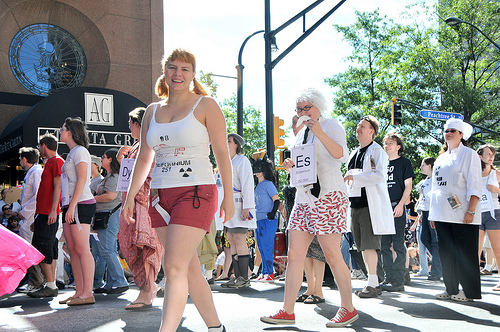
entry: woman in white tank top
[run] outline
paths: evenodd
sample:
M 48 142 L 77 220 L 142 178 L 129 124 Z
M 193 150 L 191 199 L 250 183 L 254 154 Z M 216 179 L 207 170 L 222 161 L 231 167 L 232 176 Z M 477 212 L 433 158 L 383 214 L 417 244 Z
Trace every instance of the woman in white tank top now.
M 127 197 L 123 209 L 123 217 L 128 222 L 134 222 L 133 216 L 134 198 L 148 175 L 152 162 L 155 157 L 155 166 L 152 176 L 151 188 L 158 191 L 158 199 L 153 199 L 152 204 L 158 212 L 150 210 L 152 222 L 165 249 L 164 256 L 164 267 L 166 278 L 164 303 L 160 331 L 175 331 L 180 323 L 187 299 L 189 289 L 191 297 L 207 326 L 209 331 L 226 331 L 217 316 L 210 289 L 201 271 L 196 249 L 206 233 L 215 212 L 217 197 L 215 192 L 215 204 L 212 198 L 206 199 L 215 185 L 212 173 L 212 166 L 208 158 L 211 143 L 224 188 L 224 195 L 219 212 L 224 215 L 224 223 L 234 215 L 234 207 L 232 191 L 232 172 L 227 145 L 225 120 L 222 112 L 217 104 L 212 98 L 204 97 L 207 93 L 195 78 L 195 56 L 184 50 L 177 49 L 167 58 L 162 61 L 163 73 L 156 83 L 156 93 L 163 101 L 148 106 L 141 128 L 140 150 L 135 164 Z M 189 199 L 185 200 L 175 200 L 180 191 L 189 191 Z M 162 224 L 154 224 L 153 219 L 157 214 L 163 217 Z M 208 210 L 213 211 L 210 216 L 203 212 Z M 180 209 L 175 206 L 184 204 L 189 203 Z M 195 87 L 190 89 L 191 82 Z
M 479 231 L 479 258 L 481 254 L 486 233 L 487 233 L 494 254 L 498 265 L 500 261 L 500 204 L 498 198 L 500 191 L 499 185 L 500 175 L 500 171 L 493 166 L 496 150 L 492 145 L 488 144 L 479 147 L 477 151 L 481 159 L 482 169 L 483 189 L 482 196 L 480 200 L 481 204 L 482 220 Z M 495 291 L 500 291 L 500 282 L 492 289 Z

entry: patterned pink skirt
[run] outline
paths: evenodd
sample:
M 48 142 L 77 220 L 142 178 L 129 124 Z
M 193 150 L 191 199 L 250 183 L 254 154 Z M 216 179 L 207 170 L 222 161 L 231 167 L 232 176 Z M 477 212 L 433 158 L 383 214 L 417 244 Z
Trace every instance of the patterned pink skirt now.
M 319 199 L 312 202 L 314 204 L 302 203 L 296 203 L 291 213 L 288 229 L 303 231 L 316 235 L 324 235 L 336 233 L 343 233 L 347 231 L 347 225 L 346 221 L 348 204 L 348 197 L 344 192 L 338 191 L 332 191 L 323 196 Z

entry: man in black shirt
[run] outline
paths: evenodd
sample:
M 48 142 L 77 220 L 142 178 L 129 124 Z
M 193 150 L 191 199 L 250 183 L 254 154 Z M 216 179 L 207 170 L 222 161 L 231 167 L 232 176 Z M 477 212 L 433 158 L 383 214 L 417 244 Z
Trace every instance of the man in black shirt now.
M 393 210 L 396 234 L 392 235 L 382 235 L 381 248 L 383 263 L 385 274 L 385 279 L 381 286 L 384 291 L 404 291 L 404 283 L 406 252 L 406 248 L 404 243 L 405 237 L 406 213 L 405 203 L 408 199 L 410 195 L 412 187 L 412 180 L 415 176 L 409 159 L 399 156 L 404 150 L 402 137 L 394 131 L 386 134 L 384 138 L 384 148 L 389 158 L 387 186 Z M 396 254 L 396 259 L 393 258 L 393 249 Z

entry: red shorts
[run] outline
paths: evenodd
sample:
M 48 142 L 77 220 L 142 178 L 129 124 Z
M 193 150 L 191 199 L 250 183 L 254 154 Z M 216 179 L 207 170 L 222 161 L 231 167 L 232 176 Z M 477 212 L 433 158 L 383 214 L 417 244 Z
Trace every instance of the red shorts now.
M 159 196 L 159 205 L 170 214 L 170 220 L 169 225 L 174 224 L 183 225 L 203 229 L 209 234 L 211 224 L 217 209 L 218 195 L 216 185 L 203 185 L 182 187 L 159 189 L 156 190 Z M 165 220 L 150 203 L 149 211 L 152 227 L 154 228 L 166 226 Z
M 296 203 L 291 213 L 288 229 L 303 231 L 317 235 L 324 235 L 336 233 L 344 233 L 348 230 L 346 221 L 348 204 L 348 198 L 346 194 L 340 191 L 334 191 L 326 194 L 318 200 L 314 201 L 314 207 L 306 203 Z

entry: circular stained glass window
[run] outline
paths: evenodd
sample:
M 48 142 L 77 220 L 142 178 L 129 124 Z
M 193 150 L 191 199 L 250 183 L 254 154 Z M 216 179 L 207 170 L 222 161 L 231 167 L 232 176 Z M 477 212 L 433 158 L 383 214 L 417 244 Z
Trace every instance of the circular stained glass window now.
M 18 80 L 26 89 L 37 95 L 45 96 L 57 91 L 68 88 L 81 86 L 84 80 L 86 72 L 86 59 L 83 49 L 76 39 L 66 30 L 51 24 L 34 24 L 24 28 L 17 33 L 10 45 L 9 56 L 11 69 Z

